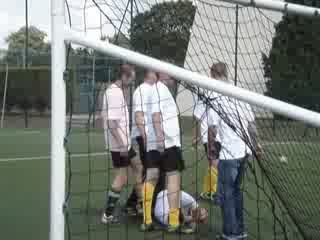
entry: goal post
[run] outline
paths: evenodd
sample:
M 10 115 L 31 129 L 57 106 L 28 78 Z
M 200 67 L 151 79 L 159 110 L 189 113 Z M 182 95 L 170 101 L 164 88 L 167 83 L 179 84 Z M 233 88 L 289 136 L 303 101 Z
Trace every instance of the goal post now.
M 65 4 L 64 0 L 51 0 L 51 20 L 52 42 L 51 47 L 52 51 L 51 62 L 51 112 L 51 153 L 50 176 L 50 227 L 49 240 L 63 240 L 65 232 L 64 231 L 65 223 L 64 219 L 63 206 L 65 199 L 65 156 L 64 141 L 66 130 L 66 88 L 63 76 L 65 70 L 66 56 L 65 42 L 63 28 L 65 21 Z
M 315 8 L 301 5 L 297 4 L 289 3 L 284 1 L 274 0 L 222 0 L 222 1 L 240 5 L 256 7 L 258 8 L 270 10 L 286 13 L 299 15 L 304 16 L 312 17 L 313 16 L 318 16 L 320 13 L 320 9 Z
M 50 180 L 50 240 L 63 240 L 65 235 L 64 227 L 65 223 L 63 210 L 65 198 L 65 171 L 66 167 L 64 143 L 66 131 L 66 89 L 65 82 L 63 77 L 66 66 L 66 43 L 73 43 L 88 47 L 120 59 L 140 66 L 146 68 L 166 73 L 182 81 L 229 96 L 282 115 L 289 118 L 305 122 L 312 126 L 320 127 L 320 114 L 316 112 L 312 111 L 287 103 L 238 87 L 227 84 L 217 80 L 213 80 L 208 77 L 136 52 L 94 38 L 75 31 L 65 25 L 65 0 L 51 0 L 52 62 L 52 78 L 51 87 L 52 91 L 51 100 L 52 107 L 51 122 L 51 157 Z M 313 16 L 318 14 L 320 10 L 315 8 L 301 6 L 296 4 L 289 4 L 281 1 L 265 0 L 224 0 L 227 2 L 246 5 L 250 5 L 261 8 L 307 16 Z

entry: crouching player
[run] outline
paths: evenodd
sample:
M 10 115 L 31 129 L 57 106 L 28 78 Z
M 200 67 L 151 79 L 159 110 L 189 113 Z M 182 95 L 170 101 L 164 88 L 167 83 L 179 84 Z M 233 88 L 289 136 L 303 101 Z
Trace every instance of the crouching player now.
M 181 200 L 180 204 L 181 208 L 181 212 L 180 216 L 182 225 L 179 230 L 181 232 L 179 233 L 190 234 L 194 233 L 196 228 L 196 224 L 202 223 L 206 223 L 208 218 L 208 211 L 204 208 L 200 208 L 197 203 L 195 199 L 189 194 L 183 191 L 182 190 L 180 194 Z M 169 220 L 169 211 L 170 211 L 168 199 L 168 192 L 169 191 L 165 190 L 160 192 L 157 196 L 154 211 L 154 215 L 157 221 L 163 225 L 167 227 Z

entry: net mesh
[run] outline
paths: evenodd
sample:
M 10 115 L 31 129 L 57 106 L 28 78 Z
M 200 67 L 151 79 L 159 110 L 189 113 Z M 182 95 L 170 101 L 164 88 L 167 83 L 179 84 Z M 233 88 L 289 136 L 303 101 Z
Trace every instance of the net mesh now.
M 234 84 L 258 93 L 266 93 L 268 80 L 263 62 L 263 54 L 267 56 L 272 48 L 275 26 L 282 18 L 281 14 L 217 1 L 201 0 L 190 2 L 182 1 L 185 5 L 179 7 L 180 12 L 170 4 L 182 3 L 180 1 L 130 0 L 67 0 L 67 19 L 73 29 L 95 36 L 99 39 L 111 41 L 119 45 L 180 65 L 187 69 L 207 75 L 213 62 L 222 61 L 228 65 L 228 77 Z M 198 231 L 193 236 L 175 235 L 167 235 L 163 230 L 144 234 L 139 231 L 140 218 L 131 218 L 122 213 L 121 207 L 117 208 L 121 221 L 120 225 L 101 225 L 100 218 L 105 202 L 106 192 L 110 187 L 114 174 L 110 153 L 105 145 L 103 128 L 98 116 L 101 109 L 102 97 L 106 89 L 116 77 L 120 61 L 90 49 L 80 49 L 73 45 L 68 51 L 77 51 L 87 55 L 74 65 L 79 69 L 68 77 L 74 80 L 68 82 L 69 131 L 66 140 L 68 159 L 66 213 L 68 239 L 83 239 L 176 238 L 211 238 L 221 231 L 222 216 L 218 207 L 199 198 L 202 188 L 202 182 L 208 166 L 204 150 L 200 143 L 197 147 L 192 146 L 192 131 L 197 127 L 193 117 L 194 108 L 200 101 L 216 112 L 228 126 L 238 121 L 238 116 L 230 114 L 219 104 L 219 98 L 213 98 L 207 91 L 181 81 L 173 91 L 179 110 L 183 154 L 187 167 L 182 176 L 182 188 L 191 194 L 204 206 L 209 210 L 209 224 L 199 226 Z M 255 158 L 248 162 L 243 182 L 245 222 L 248 239 L 318 239 L 320 234 L 318 203 L 319 169 L 318 157 L 319 151 L 318 130 L 303 123 L 291 120 L 258 107 L 253 107 L 257 128 L 264 153 L 261 162 Z M 255 150 L 248 139 L 244 126 L 237 124 L 232 128 L 248 145 L 256 156 Z M 124 205 L 133 185 L 134 180 L 130 179 L 122 196 L 120 205 Z M 170 31 L 158 30 L 167 23 L 178 35 L 170 35 Z M 135 86 L 142 82 L 141 69 L 139 67 Z M 133 88 L 128 93 L 128 105 L 130 110 Z M 158 16 L 155 9 L 163 8 L 166 14 Z M 236 102 L 237 110 L 246 112 L 241 103 Z M 167 46 L 165 41 L 176 42 L 173 46 Z M 86 146 L 79 151 L 76 146 L 80 144 Z M 150 29 L 143 26 L 150 22 Z M 69 60 L 69 66 L 76 61 Z

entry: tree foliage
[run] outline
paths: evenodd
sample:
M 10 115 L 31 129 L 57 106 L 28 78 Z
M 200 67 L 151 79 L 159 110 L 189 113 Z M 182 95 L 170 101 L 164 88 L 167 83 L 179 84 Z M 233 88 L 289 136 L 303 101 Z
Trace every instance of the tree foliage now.
M 314 18 L 298 16 L 285 15 L 275 28 L 275 36 L 272 43 L 272 47 L 268 56 L 263 54 L 262 57 L 264 68 L 265 77 L 269 79 L 267 83 L 267 95 L 285 101 L 314 110 L 320 111 L 320 49 L 319 45 L 320 39 L 320 18 Z M 311 6 L 320 7 L 320 1 L 308 0 L 292 0 L 290 2 Z
M 12 33 L 6 38 L 6 42 L 8 45 L 8 51 L 6 57 L 7 62 L 13 65 L 22 65 L 26 60 L 28 64 L 38 65 L 49 64 L 50 62 L 50 56 L 47 55 L 50 51 L 50 44 L 45 41 L 48 34 L 33 26 L 28 27 L 28 46 L 29 59 L 24 59 L 25 57 L 26 29 L 25 25 L 17 31 Z M 44 62 L 44 58 L 46 59 Z
M 195 14 L 195 7 L 191 1 L 184 1 L 180 0 L 176 1 L 164 2 L 160 4 L 153 5 L 150 10 L 139 14 L 134 17 L 130 31 L 131 44 L 134 50 L 136 50 L 160 59 L 169 60 L 177 64 L 182 65 L 184 62 L 189 42 L 190 32 L 193 22 Z

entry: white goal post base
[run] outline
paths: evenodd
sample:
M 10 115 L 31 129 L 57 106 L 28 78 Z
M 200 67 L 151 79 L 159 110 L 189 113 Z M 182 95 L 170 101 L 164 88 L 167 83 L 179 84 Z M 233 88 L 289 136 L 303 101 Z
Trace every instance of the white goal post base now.
M 52 44 L 52 80 L 51 84 L 52 88 L 51 141 L 51 154 L 50 219 L 50 229 L 49 240 L 63 240 L 65 235 L 64 228 L 65 223 L 64 219 L 63 206 L 65 199 L 65 155 L 64 142 L 66 126 L 66 89 L 63 77 L 66 59 L 65 46 L 66 42 L 74 43 L 89 47 L 119 59 L 124 60 L 148 69 L 152 69 L 157 71 L 166 73 L 178 79 L 198 86 L 207 89 L 238 99 L 253 105 L 261 107 L 290 118 L 305 122 L 312 126 L 320 127 L 320 114 L 309 110 L 305 109 L 252 92 L 245 89 L 233 86 L 187 70 L 138 53 L 115 45 L 94 39 L 74 31 L 65 26 L 65 11 L 64 0 L 51 0 Z M 313 8 L 271 0 L 225 0 L 225 2 L 229 2 L 237 4 L 250 5 L 261 8 L 307 16 L 316 16 L 320 11 L 320 9 Z

